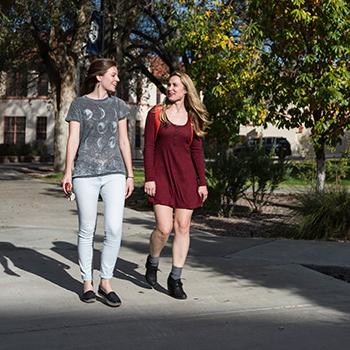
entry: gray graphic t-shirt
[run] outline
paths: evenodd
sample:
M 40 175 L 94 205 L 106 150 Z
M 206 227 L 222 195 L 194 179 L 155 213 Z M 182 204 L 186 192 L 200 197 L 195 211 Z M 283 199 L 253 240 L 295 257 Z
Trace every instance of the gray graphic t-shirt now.
M 73 177 L 90 177 L 118 173 L 125 174 L 125 168 L 119 147 L 118 121 L 127 117 L 129 113 L 129 108 L 123 100 L 113 96 L 100 100 L 96 100 L 83 96 L 75 99 L 72 103 L 67 114 L 66 121 L 76 121 L 80 122 L 80 142 L 76 157 Z

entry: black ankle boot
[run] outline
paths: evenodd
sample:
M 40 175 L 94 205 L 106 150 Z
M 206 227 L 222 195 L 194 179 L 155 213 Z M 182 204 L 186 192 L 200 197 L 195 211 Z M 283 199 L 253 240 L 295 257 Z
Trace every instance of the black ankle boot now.
M 156 266 L 151 265 L 151 264 L 149 261 L 149 257 L 148 255 L 147 259 L 145 267 L 146 267 L 146 272 L 145 277 L 147 282 L 153 287 L 157 284 L 157 275 L 158 267 Z
M 183 283 L 182 285 L 181 279 L 176 280 L 174 279 L 169 275 L 167 282 L 169 295 L 177 299 L 186 299 L 187 297 L 187 296 L 182 287 Z

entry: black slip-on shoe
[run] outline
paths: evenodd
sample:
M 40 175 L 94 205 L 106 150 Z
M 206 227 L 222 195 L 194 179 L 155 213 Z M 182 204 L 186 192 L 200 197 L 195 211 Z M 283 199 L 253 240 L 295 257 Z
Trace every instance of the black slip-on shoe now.
M 86 303 L 92 303 L 96 301 L 96 295 L 94 291 L 92 289 L 81 294 L 80 298 L 81 300 L 82 301 Z
M 153 266 L 149 261 L 149 257 L 148 257 L 145 265 L 146 269 L 145 277 L 148 284 L 152 286 L 152 287 L 156 286 L 157 282 L 157 276 L 158 266 Z
M 117 307 L 121 305 L 121 301 L 120 299 L 114 291 L 107 293 L 104 291 L 103 291 L 101 287 L 99 287 L 98 292 L 98 293 L 103 299 L 107 305 L 113 307 Z
M 167 282 L 168 289 L 169 295 L 177 299 L 183 300 L 187 298 L 187 296 L 182 287 L 183 285 L 181 281 L 181 279 L 176 280 L 169 276 Z

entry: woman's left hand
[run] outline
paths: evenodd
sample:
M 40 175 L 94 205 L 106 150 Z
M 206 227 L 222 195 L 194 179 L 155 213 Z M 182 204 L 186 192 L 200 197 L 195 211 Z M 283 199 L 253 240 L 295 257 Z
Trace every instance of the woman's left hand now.
M 134 179 L 130 177 L 129 176 L 126 180 L 126 186 L 125 197 L 126 199 L 131 196 L 131 195 L 134 190 Z
M 202 200 L 202 203 L 204 203 L 208 196 L 208 193 L 207 186 L 199 186 L 198 189 L 198 193 Z

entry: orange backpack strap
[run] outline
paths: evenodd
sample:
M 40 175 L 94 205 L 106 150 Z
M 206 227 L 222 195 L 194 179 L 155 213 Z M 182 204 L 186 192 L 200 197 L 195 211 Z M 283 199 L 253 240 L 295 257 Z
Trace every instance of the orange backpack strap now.
M 155 138 L 156 140 L 157 136 L 160 126 L 160 114 L 162 107 L 161 105 L 156 105 L 154 108 L 154 116 L 155 134 Z

